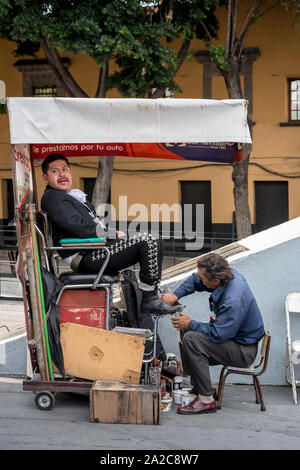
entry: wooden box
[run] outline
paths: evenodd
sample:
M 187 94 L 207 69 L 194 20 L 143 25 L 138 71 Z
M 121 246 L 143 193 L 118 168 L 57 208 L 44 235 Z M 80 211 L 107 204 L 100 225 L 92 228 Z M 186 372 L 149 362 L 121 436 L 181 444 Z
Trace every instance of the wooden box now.
M 87 326 L 70 323 L 64 323 L 60 325 L 60 338 L 64 360 L 65 373 L 72 376 L 93 381 L 100 379 L 108 381 L 118 381 L 135 384 L 139 384 L 144 352 L 144 343 L 143 338 Z
M 90 391 L 90 418 L 91 422 L 127 424 L 147 424 L 156 425 L 161 423 L 161 393 L 160 388 L 156 386 L 138 385 L 134 385 L 117 382 L 109 382 L 95 381 Z

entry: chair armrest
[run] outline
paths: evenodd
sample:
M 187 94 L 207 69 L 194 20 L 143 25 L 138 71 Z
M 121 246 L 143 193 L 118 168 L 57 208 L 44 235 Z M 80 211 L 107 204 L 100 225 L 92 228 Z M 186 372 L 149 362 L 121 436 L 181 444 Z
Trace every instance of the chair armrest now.
M 89 248 L 93 247 L 106 246 L 106 243 L 104 242 L 86 243 L 82 242 L 84 243 L 72 243 L 64 244 L 60 245 L 64 248 L 67 247 L 88 247 L 86 248 L 91 247 Z
M 69 250 L 76 250 L 77 247 L 79 252 L 80 251 L 95 249 L 102 249 L 106 248 L 106 245 L 97 245 L 89 244 L 87 245 L 67 246 L 60 246 L 46 247 L 45 250 L 50 252 L 54 251 Z
M 101 247 L 106 246 L 106 239 L 104 238 L 85 238 L 81 239 L 75 238 L 70 238 L 68 239 L 63 239 L 59 240 L 60 244 L 59 246 L 54 246 L 46 247 L 46 250 L 51 251 L 69 250 L 74 250 L 74 247 L 77 247 L 81 249 L 86 250 L 96 247 L 96 248 L 100 246 Z
M 63 246 L 92 246 L 90 245 L 97 246 L 102 246 L 106 244 L 106 239 L 104 238 L 82 238 L 84 239 L 76 238 L 64 238 L 66 239 L 62 239 L 58 242 Z
M 64 244 L 63 246 L 55 247 L 48 248 L 49 251 L 72 250 L 76 247 L 80 248 L 80 251 L 85 250 L 91 250 L 92 248 L 96 248 L 101 249 L 106 252 L 106 256 L 102 265 L 93 283 L 92 290 L 95 290 L 100 279 L 108 263 L 110 257 L 110 253 L 106 245 L 106 239 L 102 238 L 78 239 L 71 238 L 73 239 L 61 239 L 60 243 Z

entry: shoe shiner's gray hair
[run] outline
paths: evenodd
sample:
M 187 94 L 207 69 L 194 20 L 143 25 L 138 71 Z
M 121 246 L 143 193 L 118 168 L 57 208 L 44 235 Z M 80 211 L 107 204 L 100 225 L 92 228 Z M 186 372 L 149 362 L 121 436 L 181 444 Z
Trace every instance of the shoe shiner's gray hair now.
M 205 255 L 200 258 L 197 263 L 197 268 L 206 268 L 205 276 L 208 280 L 212 280 L 216 279 L 220 280 L 221 284 L 223 285 L 227 284 L 230 280 L 234 278 L 234 275 L 226 259 L 220 255 L 216 253 L 212 253 Z

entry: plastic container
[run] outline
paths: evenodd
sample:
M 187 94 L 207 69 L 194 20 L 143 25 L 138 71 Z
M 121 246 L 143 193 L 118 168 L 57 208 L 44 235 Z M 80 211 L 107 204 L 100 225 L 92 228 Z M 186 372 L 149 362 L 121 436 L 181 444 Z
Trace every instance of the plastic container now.
M 173 388 L 174 392 L 182 388 L 183 380 L 184 379 L 180 376 L 175 376 L 173 382 Z
M 173 396 L 174 398 L 174 403 L 178 405 L 181 405 L 181 400 L 182 396 L 185 392 L 182 390 L 174 390 Z

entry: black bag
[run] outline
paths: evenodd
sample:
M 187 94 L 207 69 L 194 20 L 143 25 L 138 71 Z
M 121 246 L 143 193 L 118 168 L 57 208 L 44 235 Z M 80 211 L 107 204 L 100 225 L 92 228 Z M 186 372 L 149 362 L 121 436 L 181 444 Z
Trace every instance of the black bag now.
M 153 320 L 151 316 L 142 314 L 141 310 L 142 296 L 142 292 L 139 288 L 139 285 L 134 271 L 128 269 L 122 272 L 123 278 L 121 282 L 123 294 L 126 305 L 127 320 L 130 327 L 135 328 L 140 328 L 153 330 L 154 324 Z M 157 341 L 156 356 L 159 360 L 164 361 L 166 360 L 166 353 L 158 334 L 157 336 Z M 151 352 L 152 345 L 146 342 L 145 349 L 145 353 Z
M 60 339 L 60 314 L 58 306 L 56 304 L 56 299 L 63 286 L 63 283 L 51 273 L 41 266 L 41 272 L 45 307 L 47 319 L 48 337 L 52 361 L 58 369 L 62 376 L 64 377 L 65 373 L 64 368 L 64 362 Z

